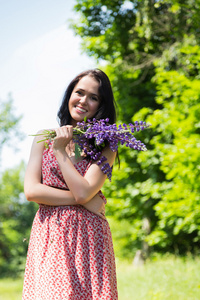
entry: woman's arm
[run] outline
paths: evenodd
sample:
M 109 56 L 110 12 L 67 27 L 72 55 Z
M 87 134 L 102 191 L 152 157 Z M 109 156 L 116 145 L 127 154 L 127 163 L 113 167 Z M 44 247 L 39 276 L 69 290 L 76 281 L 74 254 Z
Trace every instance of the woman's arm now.
M 24 188 L 25 195 L 28 201 L 32 201 L 39 204 L 54 205 L 60 206 L 58 205 L 75 205 L 77 204 L 71 192 L 69 191 L 59 189 L 48 186 L 41 183 L 42 175 L 42 159 L 44 147 L 44 142 L 37 143 L 41 138 L 37 136 L 34 140 L 31 150 L 30 156 L 25 175 Z
M 76 170 L 68 155 L 66 151 L 66 146 L 71 140 L 73 136 L 73 127 L 68 125 L 56 129 L 57 136 L 54 140 L 53 147 L 54 154 L 59 164 L 60 169 L 63 175 L 64 179 L 73 195 L 77 203 L 82 204 L 86 203 L 95 196 L 102 187 L 106 178 L 106 176 L 101 170 L 100 166 L 97 165 L 97 163 L 93 163 L 89 168 L 86 173 L 84 177 Z M 111 151 L 109 147 L 108 147 L 103 151 L 103 155 L 107 158 L 107 162 L 112 166 L 113 165 L 116 154 Z
M 96 195 L 89 201 L 81 205 L 83 206 L 83 207 L 92 212 L 99 215 L 104 218 L 105 214 L 105 204 L 102 198 L 97 194 L 98 195 Z
M 72 195 L 71 191 L 63 190 L 48 186 L 41 183 L 41 174 L 42 158 L 44 147 L 44 142 L 36 143 L 41 138 L 36 137 L 33 142 L 30 157 L 27 168 L 25 176 L 24 189 L 25 195 L 28 201 L 32 201 L 39 204 L 43 204 L 52 206 L 71 205 L 76 205 L 77 203 L 73 195 Z M 104 210 L 105 205 L 102 198 L 97 194 L 87 203 L 83 206 L 90 211 L 102 217 L 102 213 Z

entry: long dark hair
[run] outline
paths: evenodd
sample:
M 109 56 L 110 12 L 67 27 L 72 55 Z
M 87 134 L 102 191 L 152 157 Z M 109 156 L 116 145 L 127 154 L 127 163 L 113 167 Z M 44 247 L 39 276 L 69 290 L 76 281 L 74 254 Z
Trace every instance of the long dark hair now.
M 90 76 L 92 77 L 99 82 L 99 90 L 100 104 L 98 109 L 94 117 L 98 120 L 100 119 L 104 119 L 109 118 L 109 123 L 112 124 L 116 122 L 116 110 L 115 108 L 116 106 L 110 81 L 108 77 L 102 70 L 98 69 L 91 69 L 93 70 L 88 70 L 81 73 L 74 78 L 68 86 L 66 90 L 59 110 L 57 115 L 58 117 L 60 127 L 61 126 L 65 125 L 69 125 L 71 121 L 71 117 L 68 106 L 69 100 L 71 96 L 72 92 L 74 88 L 80 80 L 81 79 L 85 76 Z

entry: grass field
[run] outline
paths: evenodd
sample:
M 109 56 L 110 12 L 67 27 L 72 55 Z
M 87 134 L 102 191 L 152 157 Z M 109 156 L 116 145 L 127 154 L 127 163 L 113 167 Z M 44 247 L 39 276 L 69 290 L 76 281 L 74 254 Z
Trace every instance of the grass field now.
M 119 300 L 200 300 L 200 259 L 193 260 L 189 258 L 185 261 L 179 258 L 164 258 L 156 261 L 152 261 L 141 267 L 136 269 L 131 264 L 118 264 L 117 272 L 118 274 L 118 280 Z
M 133 267 L 133 265 L 127 262 L 117 261 L 117 274 L 118 280 L 119 300 L 200 300 L 200 258 L 193 259 L 189 257 L 185 259 L 169 257 L 147 262 L 144 266 L 137 268 Z M 21 295 L 23 279 L 13 280 L 15 279 L 6 278 L 8 279 L 0 279 L 0 300 L 21 300 Z

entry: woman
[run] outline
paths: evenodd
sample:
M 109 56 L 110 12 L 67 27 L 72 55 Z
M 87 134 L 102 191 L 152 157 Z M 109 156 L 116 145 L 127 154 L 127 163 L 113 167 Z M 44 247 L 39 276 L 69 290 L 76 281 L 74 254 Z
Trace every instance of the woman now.
M 97 163 L 91 161 L 82 153 L 80 158 L 76 158 L 74 154 L 74 144 L 72 140 L 73 128 L 78 122 L 95 117 L 97 119 L 109 118 L 110 123 L 114 123 L 116 115 L 113 95 L 109 79 L 105 73 L 97 69 L 89 70 L 78 75 L 69 85 L 64 96 L 58 115 L 60 127 L 56 129 L 56 137 L 46 150 L 43 142 L 37 143 L 40 138 L 36 137 L 33 143 L 25 177 L 24 189 L 27 200 L 37 202 L 40 206 L 33 223 L 29 245 L 24 282 L 23 300 L 53 300 L 57 299 L 84 300 L 94 299 L 99 300 L 113 300 L 118 299 L 114 255 L 111 235 L 109 226 L 104 214 L 104 208 L 106 200 L 100 190 L 104 183 L 106 176 L 101 170 Z M 109 147 L 105 147 L 102 154 L 107 158 L 107 162 L 112 166 L 115 159 L 115 153 L 111 151 Z

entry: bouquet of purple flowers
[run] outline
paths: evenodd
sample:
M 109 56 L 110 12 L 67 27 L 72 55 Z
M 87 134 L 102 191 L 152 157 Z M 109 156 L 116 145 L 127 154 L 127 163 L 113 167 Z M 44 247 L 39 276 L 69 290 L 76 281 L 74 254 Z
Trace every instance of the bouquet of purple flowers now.
M 136 121 L 132 124 L 121 124 L 117 126 L 116 124 L 109 124 L 109 119 L 105 119 L 97 120 L 95 118 L 92 120 L 83 121 L 77 123 L 77 126 L 73 128 L 73 140 L 75 144 L 75 153 L 76 157 L 79 156 L 82 151 L 84 151 L 85 155 L 94 161 L 96 161 L 98 165 L 101 165 L 101 169 L 103 173 L 107 175 L 108 178 L 111 182 L 112 172 L 112 167 L 110 167 L 109 163 L 106 163 L 106 157 L 102 155 L 103 149 L 108 145 L 113 152 L 117 152 L 118 148 L 120 144 L 135 150 L 143 151 L 147 151 L 145 144 L 135 138 L 133 134 L 136 132 L 143 130 L 149 127 L 146 122 L 140 121 L 141 122 Z M 56 136 L 56 132 L 52 130 L 46 130 L 39 135 L 44 135 L 44 139 L 38 142 L 44 141 L 47 148 L 49 144 L 45 141 L 48 140 L 50 141 Z

